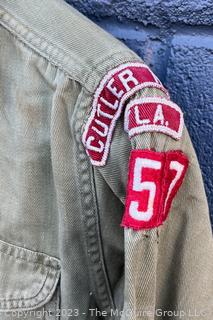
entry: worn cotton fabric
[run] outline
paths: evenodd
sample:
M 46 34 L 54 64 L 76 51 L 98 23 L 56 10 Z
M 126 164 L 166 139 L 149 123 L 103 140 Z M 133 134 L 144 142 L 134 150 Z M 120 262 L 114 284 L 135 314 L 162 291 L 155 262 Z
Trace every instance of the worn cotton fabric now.
M 81 141 L 82 132 L 91 110 L 94 93 L 101 80 L 108 71 L 123 63 L 141 60 L 136 54 L 61 0 L 15 0 L 0 0 L 0 214 L 0 319 L 7 319 L 99 319 L 103 318 L 124 320 L 185 319 L 197 318 L 195 312 L 199 313 L 199 319 L 211 320 L 213 316 L 213 244 L 207 202 L 198 162 L 186 128 L 179 142 L 161 133 L 144 133 L 129 139 L 123 128 L 124 115 L 118 120 L 113 137 L 109 157 L 105 166 L 101 167 L 92 166 Z M 129 157 L 132 149 L 152 149 L 157 151 L 182 150 L 189 158 L 189 167 L 184 181 L 173 202 L 168 219 L 162 226 L 153 229 L 136 231 L 120 226 L 125 204 Z M 145 89 L 130 98 L 163 95 L 161 91 Z

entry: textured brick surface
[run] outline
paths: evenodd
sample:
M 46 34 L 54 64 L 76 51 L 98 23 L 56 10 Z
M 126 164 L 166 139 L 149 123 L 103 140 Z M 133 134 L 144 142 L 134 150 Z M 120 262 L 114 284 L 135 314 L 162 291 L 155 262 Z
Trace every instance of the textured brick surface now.
M 209 203 L 212 221 L 213 222 L 213 134 L 213 18 L 213 9 L 212 0 L 189 1 L 175 0 L 164 1 L 156 0 L 86 0 L 68 0 L 68 2 L 86 15 L 91 19 L 116 37 L 123 41 L 132 49 L 139 54 L 158 76 L 164 84 L 168 87 L 173 100 L 181 106 L 185 113 L 185 120 L 195 147 L 198 156 L 202 171 Z

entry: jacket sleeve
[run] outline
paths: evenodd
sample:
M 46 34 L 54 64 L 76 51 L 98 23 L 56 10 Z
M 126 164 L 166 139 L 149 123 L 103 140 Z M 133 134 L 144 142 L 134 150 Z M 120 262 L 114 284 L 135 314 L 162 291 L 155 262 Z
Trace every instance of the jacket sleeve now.
M 213 265 L 213 245 L 208 206 L 198 161 L 185 125 L 180 108 L 171 101 L 169 95 L 152 72 L 142 65 L 141 71 L 134 71 L 135 63 L 128 65 L 128 69 L 123 72 L 124 65 L 109 73 L 104 80 L 108 81 L 106 86 L 101 82 L 101 93 L 96 90 L 97 98 L 104 99 L 104 104 L 110 106 L 110 110 L 117 110 L 118 100 L 126 90 L 131 91 L 119 116 L 117 123 L 113 122 L 114 130 L 110 146 L 110 152 L 106 163 L 102 166 L 98 166 L 94 169 L 96 178 L 100 173 L 102 180 L 96 179 L 99 203 L 99 210 L 104 218 L 111 216 L 114 222 L 115 216 L 120 218 L 121 207 L 124 211 L 120 222 L 124 232 L 124 275 L 120 276 L 124 286 L 123 293 L 122 320 L 193 318 L 211 320 L 213 313 L 213 279 L 212 275 Z M 105 209 L 101 211 L 103 204 L 102 199 L 107 197 L 104 192 L 100 193 L 100 182 L 104 180 L 113 197 L 120 202 L 118 207 L 105 203 Z M 108 130 L 107 124 L 113 117 L 112 113 L 106 114 L 106 108 L 100 104 L 99 109 L 107 120 L 100 124 L 100 111 L 97 115 L 97 123 L 102 125 L 102 136 L 107 136 Z M 94 148 L 95 133 L 92 139 L 93 149 L 101 154 L 104 144 L 98 141 L 99 145 Z M 120 228 L 116 221 L 113 236 L 120 234 Z M 120 301 L 121 294 L 114 293 L 114 299 Z M 167 113 L 168 119 L 164 118 L 163 112 Z M 106 234 L 104 227 L 101 232 Z M 130 84 L 134 88 L 129 90 Z M 143 117 L 144 112 L 148 118 Z M 97 160 L 92 162 L 97 165 Z M 107 78 L 113 74 L 113 78 Z M 105 253 L 111 251 L 105 249 Z
M 133 149 L 140 150 L 149 149 L 158 152 L 165 152 L 179 150 L 188 158 L 189 164 L 182 184 L 174 197 L 168 216 L 163 224 L 154 228 L 135 230 L 133 228 L 124 226 L 125 242 L 125 273 L 124 296 L 124 306 L 122 320 L 156 319 L 195 318 L 210 320 L 213 316 L 213 242 L 207 201 L 203 184 L 200 167 L 185 125 L 181 139 L 177 141 L 162 133 L 150 132 L 139 134 L 132 137 L 130 141 L 131 147 L 129 153 Z M 159 95 L 158 89 L 150 92 L 148 88 L 148 91 L 144 90 L 138 94 L 140 96 L 149 95 Z

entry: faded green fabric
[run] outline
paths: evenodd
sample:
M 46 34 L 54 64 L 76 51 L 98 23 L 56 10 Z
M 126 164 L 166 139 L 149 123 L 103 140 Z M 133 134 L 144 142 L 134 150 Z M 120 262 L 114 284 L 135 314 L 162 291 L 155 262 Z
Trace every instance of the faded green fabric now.
M 78 319 L 82 320 L 91 319 L 153 320 L 158 319 L 197 319 L 194 313 L 200 314 L 199 319 L 213 320 L 213 244 L 207 203 L 199 165 L 186 128 L 179 142 L 161 133 L 148 133 L 135 136 L 130 141 L 123 127 L 123 113 L 117 123 L 113 137 L 109 157 L 105 166 L 100 168 L 92 166 L 81 142 L 82 130 L 90 112 L 95 89 L 107 72 L 122 63 L 141 60 L 137 55 L 64 2 L 57 0 L 0 0 L 0 214 L 0 319 Z M 157 229 L 137 231 L 120 227 L 125 205 L 128 165 L 131 149 L 154 149 L 158 151 L 181 150 L 189 157 L 190 165 L 183 183 L 174 200 L 167 221 Z M 160 96 L 161 90 L 146 90 L 137 93 L 131 99 L 141 96 Z M 102 318 L 97 310 L 107 312 Z M 160 310 L 167 312 L 164 317 Z

